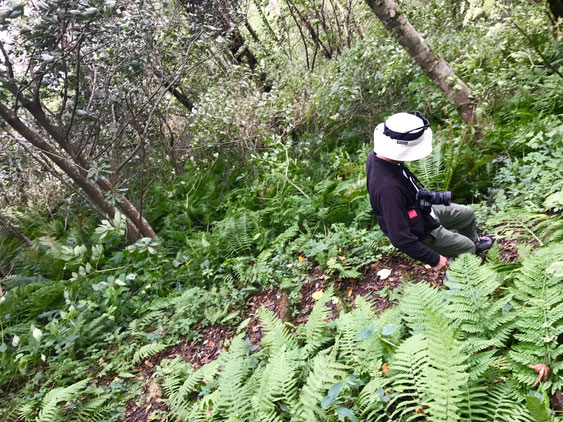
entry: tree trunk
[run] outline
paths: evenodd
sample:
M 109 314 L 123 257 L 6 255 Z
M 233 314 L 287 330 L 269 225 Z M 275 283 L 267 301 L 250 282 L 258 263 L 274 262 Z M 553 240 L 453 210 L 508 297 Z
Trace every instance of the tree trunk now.
M 433 52 L 422 37 L 408 21 L 404 14 L 400 13 L 396 4 L 391 0 L 365 0 L 368 5 L 384 26 L 437 86 L 445 93 L 448 98 L 457 104 L 462 119 L 469 125 L 476 125 L 475 105 L 472 97 L 470 88 L 455 74 L 446 61 Z
M 557 20 L 563 17 L 563 0 L 548 0 L 549 7 L 556 21 Z
M 8 232 L 11 235 L 19 240 L 24 244 L 27 246 L 31 247 L 32 243 L 30 239 L 28 238 L 22 233 L 14 226 L 0 215 L 0 228 L 2 228 Z
M 84 175 L 83 169 L 71 160 L 60 155 L 50 143 L 46 141 L 36 132 L 19 119 L 17 115 L 4 104 L 0 102 L 0 116 L 16 131 L 35 147 L 39 149 L 78 185 L 86 194 L 101 212 L 102 217 L 107 218 L 113 218 L 117 209 L 105 199 L 102 191 L 98 185 Z M 129 243 L 133 243 L 141 237 L 141 233 L 133 221 L 138 221 L 131 218 L 130 213 L 124 212 L 127 217 L 127 235 Z M 123 204 L 129 209 L 128 205 L 132 206 L 128 200 Z M 140 215 L 137 210 L 136 217 Z M 108 184 L 107 180 L 102 179 Z
M 4 86 L 11 92 L 30 113 L 34 118 L 37 124 L 45 130 L 52 138 L 72 159 L 72 162 L 58 155 L 51 145 L 43 140 L 41 136 L 29 128 L 18 118 L 16 114 L 3 104 L 0 104 L 11 120 L 15 122 L 16 126 L 9 122 L 8 118 L 4 117 L 10 125 L 36 147 L 43 149 L 32 141 L 15 126 L 22 127 L 29 132 L 33 132 L 37 139 L 51 149 L 51 153 L 46 155 L 75 181 L 98 206 L 98 195 L 94 193 L 90 185 L 97 188 L 96 183 L 103 191 L 115 193 L 115 189 L 107 179 L 100 177 L 94 183 L 85 176 L 91 166 L 79 149 L 69 141 L 65 130 L 50 120 L 45 114 L 39 101 L 33 101 L 20 94 L 15 84 L 3 82 Z M 157 235 L 151 226 L 130 201 L 121 194 L 118 198 L 118 207 L 129 220 L 128 225 L 138 223 L 138 228 L 131 232 L 131 236 L 137 233 L 135 241 L 144 236 L 156 239 Z M 111 206 L 111 213 L 101 207 L 112 218 L 114 214 L 115 208 Z M 83 178 L 83 182 L 79 183 L 77 177 Z M 56 162 L 62 158 L 64 163 Z M 67 170 L 72 170 L 73 174 L 68 173 Z M 128 234 L 129 240 L 133 239 Z M 65 164 L 64 168 L 59 164 Z M 102 200 L 106 202 L 101 194 Z M 85 185 L 86 180 L 89 184 Z

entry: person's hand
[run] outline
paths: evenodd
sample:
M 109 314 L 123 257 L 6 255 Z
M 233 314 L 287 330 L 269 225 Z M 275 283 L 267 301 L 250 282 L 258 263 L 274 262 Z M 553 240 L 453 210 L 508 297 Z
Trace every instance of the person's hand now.
M 447 258 L 441 255 L 440 254 L 440 259 L 438 264 L 434 267 L 434 270 L 437 271 L 441 270 L 443 267 L 447 266 L 449 262 Z

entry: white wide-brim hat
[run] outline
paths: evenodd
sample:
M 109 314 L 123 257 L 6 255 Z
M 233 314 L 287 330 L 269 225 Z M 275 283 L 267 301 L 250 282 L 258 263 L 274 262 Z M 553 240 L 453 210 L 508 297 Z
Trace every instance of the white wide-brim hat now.
M 415 114 L 402 112 L 390 116 L 385 122 L 378 125 L 374 131 L 374 149 L 375 153 L 387 158 L 398 161 L 414 161 L 425 157 L 431 154 L 432 150 L 432 131 L 428 125 L 428 121 L 419 113 Z

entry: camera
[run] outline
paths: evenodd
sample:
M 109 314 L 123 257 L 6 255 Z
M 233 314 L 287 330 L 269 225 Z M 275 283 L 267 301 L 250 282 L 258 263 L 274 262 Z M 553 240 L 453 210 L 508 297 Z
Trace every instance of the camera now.
M 431 208 L 432 204 L 442 204 L 447 206 L 451 204 L 451 191 L 437 192 L 430 191 L 425 189 L 420 189 L 417 194 L 416 197 L 420 204 L 421 209 Z

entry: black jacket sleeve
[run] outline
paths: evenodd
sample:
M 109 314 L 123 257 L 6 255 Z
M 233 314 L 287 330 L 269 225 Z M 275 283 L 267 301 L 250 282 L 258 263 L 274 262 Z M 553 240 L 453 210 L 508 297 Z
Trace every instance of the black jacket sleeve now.
M 431 266 L 435 266 L 439 263 L 440 255 L 431 249 L 423 243 L 412 233 L 410 224 L 414 223 L 414 221 L 410 223 L 411 218 L 408 213 L 409 209 L 405 198 L 395 189 L 383 189 L 380 195 L 379 208 L 387 226 L 388 236 L 392 245 L 411 257 Z M 418 211 L 417 216 L 413 218 L 423 219 Z

